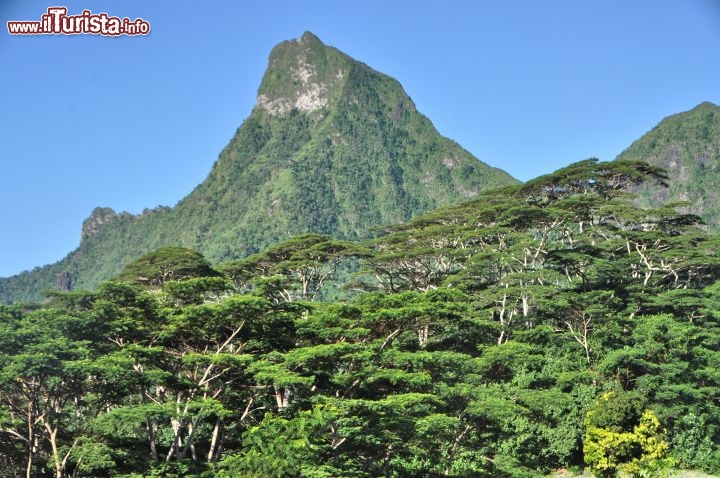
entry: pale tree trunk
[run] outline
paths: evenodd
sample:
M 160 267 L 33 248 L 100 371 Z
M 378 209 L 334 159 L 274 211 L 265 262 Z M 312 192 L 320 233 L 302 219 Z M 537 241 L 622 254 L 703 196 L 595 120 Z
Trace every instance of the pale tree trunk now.
M 146 425 L 147 435 L 148 439 L 152 458 L 154 462 L 158 462 L 159 460 L 157 451 L 156 438 L 153 424 L 151 420 L 147 418 Z
M 303 274 L 301 278 L 302 288 L 302 298 L 303 300 L 307 300 L 309 289 L 310 282 L 308 278 L 304 275 Z
M 503 326 L 505 325 L 505 321 L 504 317 L 506 308 L 507 295 L 504 293 L 500 309 L 498 316 L 501 324 Z M 497 342 L 497 345 L 502 345 L 505 334 L 505 330 L 501 329 L 500 335 Z
M 460 433 L 455 436 L 452 447 L 448 455 L 448 464 L 443 473 L 443 476 L 449 476 L 452 460 L 454 457 L 460 444 L 469 431 L 470 432 L 472 428 L 470 425 L 467 425 Z
M 186 438 L 184 447 L 181 454 L 177 459 L 183 459 L 187 456 L 187 452 L 190 451 L 191 456 L 193 460 L 197 460 L 196 450 L 194 444 L 194 434 L 196 429 L 195 425 L 195 421 L 190 421 L 188 424 L 188 434 Z
M 388 344 L 390 344 L 392 340 L 396 337 L 402 332 L 402 328 L 398 327 L 397 329 L 387 336 L 380 348 L 381 352 Z
M 34 427 L 35 427 L 35 402 L 31 399 L 28 404 L 27 414 L 28 434 L 28 454 L 26 468 L 26 478 L 31 478 L 32 476 L 33 456 L 37 448 L 37 445 Z
M 32 478 L 33 455 L 36 449 L 36 439 L 34 431 L 35 418 L 34 407 L 34 402 L 31 400 L 28 406 L 27 416 L 28 420 L 28 454 L 26 468 L 26 478 Z
M 222 450 L 222 446 L 224 441 L 224 424 L 222 419 L 218 417 L 216 419 L 212 434 L 211 441 L 209 449 L 207 458 L 207 462 L 213 464 L 217 463 L 220 454 Z
M 48 433 L 48 437 L 51 445 L 53 461 L 54 462 L 56 478 L 62 478 L 62 466 L 57 446 L 57 428 L 53 429 L 49 423 L 42 418 L 45 428 Z
M 145 420 L 146 424 L 146 431 L 152 460 L 155 462 L 159 462 L 159 455 L 157 449 L 157 441 L 154 424 L 152 419 L 148 418 Z M 142 403 L 146 403 L 149 400 L 155 403 L 160 403 L 159 392 L 157 399 L 151 396 L 148 392 L 147 388 L 142 384 L 140 391 L 140 399 Z M 132 366 L 134 370 L 142 376 L 144 373 L 144 368 L 142 364 L 137 363 Z
M 219 416 L 216 420 L 212 435 L 210 446 L 208 453 L 207 460 L 208 463 L 217 463 L 224 447 L 225 437 L 225 431 L 224 422 Z M 239 422 L 241 423 L 255 411 L 265 409 L 264 405 L 253 409 L 252 406 L 254 402 L 254 398 L 250 398 L 241 417 L 240 417 Z
M 169 462 L 174 454 L 178 456 L 180 452 L 180 448 L 182 445 L 182 439 L 180 435 L 182 424 L 179 420 L 173 417 L 171 421 L 172 428 L 174 432 L 174 436 L 172 444 L 166 456 L 165 461 Z M 180 459 L 179 455 L 178 459 Z
M 581 319 L 577 321 L 575 326 L 569 321 L 565 322 L 571 334 L 574 338 L 584 349 L 587 363 L 590 364 L 591 360 L 589 341 L 589 335 L 592 328 L 592 318 L 589 316 L 583 313 Z
M 274 387 L 275 392 L 275 396 L 278 409 L 282 409 L 286 408 L 289 404 L 290 394 L 291 393 L 289 388 L 282 389 L 277 387 Z
M 510 326 L 514 317 L 514 316 L 517 311 L 515 306 L 508 307 L 507 300 L 507 294 L 503 294 L 500 310 L 498 315 L 500 323 L 503 327 L 498 338 L 497 344 L 501 345 L 509 340 L 509 333 L 506 332 L 505 328 Z
M 418 331 L 418 335 L 419 347 L 423 349 L 427 346 L 428 341 L 429 337 L 429 325 L 425 324 L 427 325 L 422 326 Z

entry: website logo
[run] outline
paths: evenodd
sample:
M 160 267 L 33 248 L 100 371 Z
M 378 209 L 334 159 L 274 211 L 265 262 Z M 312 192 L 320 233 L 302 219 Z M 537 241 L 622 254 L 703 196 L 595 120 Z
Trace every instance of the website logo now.
M 49 7 L 46 13 L 42 15 L 40 21 L 7 21 L 8 32 L 13 35 L 46 35 L 50 34 L 59 35 L 92 34 L 96 35 L 113 36 L 127 35 L 129 36 L 150 34 L 150 23 L 140 18 L 133 20 L 111 16 L 106 13 L 93 14 L 90 10 L 84 10 L 80 15 L 68 15 L 67 7 Z

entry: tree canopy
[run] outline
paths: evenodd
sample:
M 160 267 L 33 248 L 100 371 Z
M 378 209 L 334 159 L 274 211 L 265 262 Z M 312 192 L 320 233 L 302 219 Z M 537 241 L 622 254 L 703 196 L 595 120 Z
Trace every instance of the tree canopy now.
M 364 477 L 387 476 L 519 477 L 544 476 L 556 469 L 588 469 L 598 476 L 660 476 L 671 467 L 720 472 L 720 324 L 718 236 L 706 232 L 700 220 L 671 204 L 652 209 L 637 208 L 623 192 L 629 184 L 666 180 L 662 171 L 637 162 L 602 163 L 589 159 L 527 184 L 502 189 L 388 229 L 374 239 L 350 243 L 313 234 L 288 239 L 245 259 L 213 269 L 201 255 L 188 249 L 162 249 L 145 256 L 95 291 L 56 292 L 42 305 L 0 306 L 0 475 L 35 477 Z

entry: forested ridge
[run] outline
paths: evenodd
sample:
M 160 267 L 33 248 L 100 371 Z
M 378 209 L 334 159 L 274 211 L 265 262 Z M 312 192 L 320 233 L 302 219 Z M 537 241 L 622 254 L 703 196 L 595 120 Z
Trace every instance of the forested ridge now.
M 215 264 L 248 256 L 278 241 L 303 233 L 319 233 L 345 239 L 369 238 L 376 227 L 403 222 L 435 208 L 468 199 L 487 189 L 519 183 L 506 172 L 483 163 L 453 141 L 440 135 L 428 118 L 422 115 L 399 82 L 325 44 L 308 31 L 299 39 L 280 43 L 272 50 L 253 110 L 220 153 L 207 178 L 175 206 L 147 209 L 141 214 L 117 213 L 109 208 L 96 208 L 85 222 L 80 245 L 61 261 L 7 278 L 0 278 L 0 303 L 39 300 L 44 290 L 54 288 L 58 274 L 69 273 L 75 288 L 92 289 L 121 272 L 122 268 L 142 255 L 160 247 L 175 246 L 194 248 Z
M 666 202 L 683 200 L 689 203 L 686 210 L 700 216 L 712 229 L 717 230 L 720 226 L 720 136 L 720 107 L 710 102 L 703 102 L 691 110 L 667 117 L 654 128 L 636 141 L 617 157 L 622 160 L 642 160 L 666 170 L 670 177 L 669 188 L 659 188 L 652 185 L 644 185 L 633 189 L 638 196 L 638 203 L 643 206 L 657 206 Z
M 199 252 L 167 246 L 143 256 L 96 290 L 52 293 L 43 304 L 11 304 L 0 307 L 0 477 L 51 477 L 520 477 L 543 476 L 557 469 L 589 470 L 596 476 L 659 476 L 674 469 L 720 471 L 720 325 L 718 236 L 707 232 L 700 219 L 673 203 L 652 209 L 638 209 L 625 191 L 632 185 L 667 182 L 663 170 L 643 162 L 586 160 L 527 183 L 480 194 L 477 198 L 387 229 L 374 239 L 349 242 L 311 233 L 282 241 L 246 258 L 213 267 Z

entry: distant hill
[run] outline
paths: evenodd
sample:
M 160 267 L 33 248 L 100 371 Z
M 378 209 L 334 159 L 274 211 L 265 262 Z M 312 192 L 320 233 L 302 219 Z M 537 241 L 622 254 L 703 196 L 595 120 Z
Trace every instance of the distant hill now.
M 618 160 L 641 160 L 666 169 L 670 178 L 668 188 L 652 185 L 645 185 L 633 191 L 639 195 L 639 204 L 643 206 L 655 206 L 671 201 L 687 201 L 692 204 L 686 210 L 702 217 L 712 229 L 717 230 L 720 226 L 720 107 L 709 102 L 704 102 L 689 111 L 667 117 L 649 132 L 636 141 L 626 150 L 618 156 Z
M 0 280 L 0 302 L 38 300 L 45 289 L 63 288 L 92 288 L 118 273 L 128 263 L 149 251 L 166 245 L 194 248 L 215 263 L 246 256 L 278 240 L 306 232 L 326 233 L 339 238 L 362 238 L 370 236 L 374 227 L 401 222 L 446 204 L 470 198 L 487 189 L 517 183 L 509 174 L 479 161 L 456 143 L 441 136 L 395 80 L 327 45 L 308 32 L 298 39 L 284 42 L 272 49 L 268 67 L 258 91 L 257 104 L 220 155 L 206 180 L 175 206 L 150 209 L 139 215 L 119 214 L 109 208 L 96 208 L 83 225 L 80 246 L 60 262 Z

